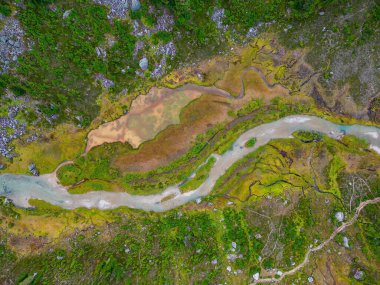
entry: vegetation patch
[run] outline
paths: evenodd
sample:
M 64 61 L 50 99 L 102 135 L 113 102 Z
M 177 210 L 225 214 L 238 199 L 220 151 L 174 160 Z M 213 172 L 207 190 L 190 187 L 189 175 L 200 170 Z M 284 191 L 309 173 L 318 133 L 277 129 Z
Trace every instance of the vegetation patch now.
M 197 168 L 197 169 L 194 174 L 194 177 L 192 177 L 185 182 L 185 183 L 180 186 L 180 189 L 184 192 L 197 189 L 209 176 L 209 173 L 211 169 L 214 165 L 217 159 L 213 156 L 211 156 L 204 164 Z
M 321 140 L 323 135 L 322 134 L 318 132 L 306 131 L 301 130 L 299 131 L 294 131 L 292 135 L 296 138 L 300 140 L 305 143 L 316 142 L 320 141 Z

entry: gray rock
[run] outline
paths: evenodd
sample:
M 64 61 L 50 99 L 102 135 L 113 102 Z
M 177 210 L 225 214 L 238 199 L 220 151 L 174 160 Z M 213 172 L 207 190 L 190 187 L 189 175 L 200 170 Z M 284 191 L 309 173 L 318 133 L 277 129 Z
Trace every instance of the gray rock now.
M 345 248 L 349 248 L 348 238 L 345 236 L 343 238 L 343 243 Z
M 2 28 L 0 32 L 0 74 L 6 73 L 10 68 L 10 63 L 17 61 L 18 56 L 24 52 L 27 46 L 23 39 L 25 34 L 18 20 L 17 20 L 12 17 L 7 17 L 4 22 L 4 26 Z
M 139 65 L 142 70 L 146 70 L 148 67 L 148 59 L 144 57 L 145 58 L 143 58 L 139 61 Z
M 252 276 L 255 281 L 259 280 L 260 273 L 259 275 L 258 271 L 257 273 L 253 274 L 253 276 Z
M 138 0 L 132 0 L 131 3 L 131 9 L 133 12 L 139 10 L 141 7 L 140 1 Z
M 68 17 L 69 17 L 70 13 L 71 15 L 71 10 L 66 10 L 63 15 L 62 18 L 65 19 Z
M 108 18 L 111 19 L 116 19 L 114 18 L 120 19 L 124 19 L 127 17 L 127 13 L 129 9 L 129 4 L 130 0 L 94 0 L 95 3 L 107 6 L 109 9 Z
M 32 175 L 35 176 L 39 176 L 39 172 L 34 163 L 33 163 L 29 165 L 28 168 Z
M 96 47 L 96 50 L 97 56 L 102 58 L 105 59 L 107 55 L 106 51 L 101 47 Z
M 335 214 L 335 218 L 340 222 L 343 222 L 344 218 L 344 213 L 342 212 L 338 212 Z
M 95 80 L 99 80 L 100 81 L 103 88 L 108 88 L 114 86 L 114 82 L 112 80 L 108 79 L 102 74 L 98 74 L 95 76 Z
M 354 278 L 357 280 L 362 280 L 364 276 L 364 272 L 361 270 L 357 269 L 354 275 Z

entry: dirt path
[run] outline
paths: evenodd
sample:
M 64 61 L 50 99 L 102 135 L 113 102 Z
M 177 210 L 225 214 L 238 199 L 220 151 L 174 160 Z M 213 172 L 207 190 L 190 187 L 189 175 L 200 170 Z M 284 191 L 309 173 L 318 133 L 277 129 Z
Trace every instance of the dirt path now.
M 268 283 L 278 283 L 287 276 L 295 273 L 304 267 L 309 261 L 310 254 L 320 250 L 324 248 L 328 244 L 336 237 L 336 235 L 343 231 L 348 227 L 354 224 L 363 208 L 369 204 L 375 204 L 380 202 L 380 197 L 370 200 L 365 201 L 360 203 L 360 204 L 357 208 L 355 213 L 352 219 L 348 222 L 344 223 L 333 232 L 327 240 L 315 247 L 308 250 L 302 263 L 290 270 L 283 273 L 281 277 L 277 278 L 271 277 L 273 278 L 265 278 L 256 280 L 253 284 Z

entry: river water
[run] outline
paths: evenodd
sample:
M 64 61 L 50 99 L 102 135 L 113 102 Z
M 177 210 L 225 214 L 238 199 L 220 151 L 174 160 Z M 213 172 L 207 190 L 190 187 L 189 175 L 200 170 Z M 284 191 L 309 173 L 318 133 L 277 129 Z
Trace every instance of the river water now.
M 252 128 L 241 135 L 234 143 L 232 149 L 222 155 L 212 154 L 217 160 L 210 171 L 209 176 L 199 188 L 182 194 L 177 184 L 169 187 L 161 193 L 152 195 L 132 195 L 122 192 L 95 191 L 83 194 L 71 194 L 67 192 L 66 188 L 58 184 L 55 173 L 47 174 L 36 177 L 26 175 L 6 174 L 0 175 L 0 195 L 11 199 L 16 206 L 23 207 L 30 207 L 28 200 L 32 198 L 39 199 L 66 209 L 72 209 L 82 207 L 90 208 L 109 209 L 125 206 L 150 211 L 162 212 L 182 205 L 191 201 L 209 194 L 219 177 L 223 175 L 231 165 L 259 147 L 268 143 L 271 139 L 282 138 L 291 138 L 294 131 L 301 130 L 318 131 L 336 139 L 343 134 L 350 134 L 367 140 L 373 150 L 380 154 L 380 128 L 360 125 L 343 125 L 335 124 L 323 119 L 312 116 L 299 115 L 285 117 L 279 120 Z M 248 148 L 244 144 L 252 137 L 256 138 L 255 146 Z M 171 199 L 161 202 L 162 199 L 169 196 L 175 196 Z

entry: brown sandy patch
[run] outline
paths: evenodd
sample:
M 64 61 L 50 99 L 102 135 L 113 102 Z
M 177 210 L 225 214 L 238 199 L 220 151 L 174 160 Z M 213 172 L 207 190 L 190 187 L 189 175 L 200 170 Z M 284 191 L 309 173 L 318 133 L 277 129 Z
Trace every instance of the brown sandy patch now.
M 124 155 L 115 158 L 112 165 L 121 171 L 148 171 L 160 166 L 164 165 L 182 155 L 187 151 L 198 134 L 203 133 L 212 126 L 218 123 L 225 122 L 229 120 L 228 112 L 231 108 L 228 99 L 214 95 L 206 94 L 191 103 L 182 111 L 180 118 L 181 123 L 176 125 L 172 125 L 160 133 L 156 138 L 141 145 L 138 150 L 134 150 Z
M 102 125 L 89 133 L 86 153 L 92 148 L 104 143 L 121 142 L 128 142 L 135 148 L 139 146 L 142 142 L 152 139 L 161 131 L 171 124 L 178 124 L 180 111 L 185 106 L 191 101 L 199 97 L 202 93 L 195 90 L 186 90 L 180 89 L 174 90 L 166 88 L 160 89 L 156 88 L 152 88 L 147 95 L 138 96 L 133 102 L 129 114 L 125 115 L 114 121 Z

